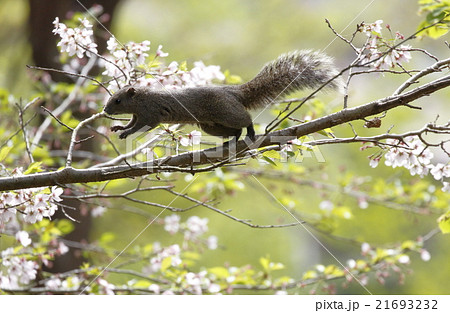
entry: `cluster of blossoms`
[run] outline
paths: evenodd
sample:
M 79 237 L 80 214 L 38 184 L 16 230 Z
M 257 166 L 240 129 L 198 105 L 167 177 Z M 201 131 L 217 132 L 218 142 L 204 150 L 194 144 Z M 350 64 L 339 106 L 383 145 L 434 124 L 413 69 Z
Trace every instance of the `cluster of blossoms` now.
M 61 47 L 61 52 L 67 52 L 69 56 L 77 55 L 78 58 L 82 58 L 85 54 L 89 57 L 92 53 L 97 54 L 97 44 L 93 40 L 93 34 L 92 25 L 86 18 L 80 19 L 81 27 L 73 28 L 67 27 L 64 23 L 60 23 L 58 17 L 56 17 L 53 23 L 54 25 L 53 33 L 60 36 L 61 40 L 59 41 L 58 46 Z
M 195 294 L 199 295 L 203 293 L 203 290 L 207 290 L 210 294 L 218 294 L 221 290 L 220 285 L 211 282 L 211 280 L 207 277 L 208 273 L 206 271 L 202 271 L 198 273 L 189 272 L 185 274 L 183 282 L 183 288 Z
M 179 233 L 183 233 L 186 241 L 191 241 L 195 240 L 208 231 L 208 219 L 195 216 L 191 216 L 183 223 L 180 222 L 180 215 L 173 214 L 164 218 L 164 229 L 171 234 Z M 182 250 L 178 244 L 174 244 L 167 247 L 162 247 L 158 241 L 153 244 L 152 250 L 155 255 L 151 258 L 148 266 L 144 267 L 143 272 L 148 274 L 152 274 L 162 271 L 164 266 L 180 267 L 183 263 L 181 258 Z M 216 293 L 220 292 L 220 286 L 212 282 L 207 276 L 207 271 L 198 273 L 188 272 L 180 280 L 183 289 L 195 294 L 201 294 L 204 289 L 211 293 Z M 217 249 L 217 236 L 210 236 L 206 241 L 206 246 L 210 249 Z M 149 285 L 149 290 L 156 294 L 160 294 L 160 287 L 155 284 Z M 172 294 L 172 291 L 167 291 L 162 294 Z
M 19 288 L 21 284 L 25 285 L 30 283 L 30 281 L 34 280 L 36 277 L 38 265 L 35 261 L 30 261 L 22 257 L 16 256 L 14 254 L 14 248 L 9 248 L 1 252 L 2 263 L 2 267 L 7 270 L 7 273 L 3 273 L 3 271 L 0 271 L 0 289 L 14 289 Z
M 107 49 L 111 55 L 105 58 L 101 63 L 105 68 L 103 74 L 112 77 L 117 78 L 119 82 L 125 84 L 128 79 L 130 74 L 134 71 L 134 69 L 145 65 L 147 57 L 149 56 L 147 52 L 150 50 L 150 41 L 146 40 L 140 43 L 130 42 L 123 46 L 120 45 L 115 37 L 111 37 L 107 42 Z M 124 77 L 123 78 L 124 74 L 128 76 Z
M 165 89 L 176 89 L 188 87 L 193 87 L 209 85 L 211 84 L 213 80 L 223 81 L 225 79 L 225 75 L 220 70 L 220 66 L 213 66 L 215 65 L 206 66 L 202 61 L 194 62 L 194 67 L 189 71 L 185 70 L 184 66 L 180 66 L 176 61 L 172 61 L 166 68 L 162 67 L 158 69 L 154 69 L 152 73 L 141 77 L 136 80 L 136 85 L 141 86 L 150 87 L 158 90 Z
M 195 294 L 202 294 L 204 289 L 210 293 L 215 294 L 220 293 L 221 287 L 217 284 L 213 283 L 208 277 L 208 271 L 202 271 L 198 273 L 190 272 L 186 272 L 183 276 L 179 278 L 180 286 L 184 291 Z M 150 261 L 150 266 L 144 268 L 144 272 L 150 274 L 160 271 L 162 263 L 166 258 L 170 258 L 171 266 L 178 266 L 182 264 L 180 257 L 181 249 L 177 244 L 161 249 L 158 244 L 154 244 L 154 250 L 158 251 L 159 248 L 160 250 L 155 258 L 154 256 Z M 150 291 L 154 292 L 156 294 L 160 294 L 160 286 L 156 284 L 153 284 L 148 287 Z M 167 295 L 174 294 L 170 289 L 162 293 Z
M 364 285 L 367 285 L 369 280 L 369 276 L 365 274 L 368 264 L 369 263 L 378 262 L 378 268 L 375 273 L 375 277 L 380 284 L 385 284 L 385 279 L 391 275 L 389 268 L 400 274 L 400 280 L 404 279 L 404 275 L 398 267 L 397 265 L 409 264 L 411 261 L 410 257 L 404 251 L 414 251 L 420 254 L 421 259 L 426 262 L 430 260 L 431 256 L 429 252 L 422 248 L 422 244 L 419 240 L 418 242 L 407 241 L 397 248 L 389 248 L 387 249 L 371 247 L 369 243 L 362 243 L 361 248 L 361 255 L 366 258 L 357 260 L 351 259 L 347 260 L 347 268 L 350 272 L 357 273 L 365 273 L 358 277 L 359 281 Z M 350 281 L 354 278 L 350 275 L 346 273 L 347 281 Z
M 150 264 L 148 267 L 144 268 L 144 272 L 151 274 L 157 272 L 161 270 L 163 261 L 166 259 L 170 259 L 170 265 L 174 267 L 178 266 L 183 263 L 180 257 L 181 250 L 178 244 L 175 244 L 164 248 L 163 249 L 157 241 L 153 245 L 153 252 L 155 252 L 157 256 L 150 258 Z
M 383 38 L 381 33 L 383 20 L 378 20 L 371 24 L 362 24 L 360 30 L 369 37 L 368 44 L 359 52 L 366 52 L 362 61 L 367 64 L 376 69 L 391 69 L 398 65 L 407 62 L 411 59 L 411 53 L 410 55 L 411 46 L 407 45 L 401 45 L 398 47 L 394 48 Z M 396 39 L 404 39 L 404 36 L 397 32 L 396 35 Z M 388 25 L 385 28 L 390 29 Z
M 146 40 L 140 43 L 132 42 L 121 44 L 115 37 L 111 37 L 107 42 L 107 48 L 109 55 L 100 57 L 99 66 L 106 68 L 102 74 L 111 77 L 108 88 L 112 91 L 116 91 L 122 86 L 132 83 L 137 86 L 146 86 L 158 89 L 174 89 L 186 87 L 201 86 L 210 84 L 214 80 L 224 80 L 225 76 L 220 70 L 220 66 L 206 66 L 202 61 L 194 62 L 194 66 L 190 71 L 186 70 L 184 65 L 179 65 L 176 61 L 172 62 L 167 66 L 163 66 L 154 61 L 158 58 L 168 57 L 168 53 L 162 51 L 162 47 L 160 44 L 153 58 L 149 61 L 150 41 Z M 58 44 L 61 48 L 61 52 L 66 52 L 71 56 L 76 55 L 78 58 L 89 57 L 93 54 L 97 54 L 97 45 L 93 40 L 92 24 L 85 18 L 80 20 L 80 27 L 74 28 L 69 28 L 57 18 L 53 21 L 54 27 L 53 33 L 60 36 L 61 39 Z M 148 67 L 151 71 L 146 71 Z
M 208 218 L 200 218 L 197 216 L 190 216 L 185 223 L 180 223 L 180 215 L 173 214 L 164 218 L 164 229 L 171 234 L 183 232 L 185 240 L 190 241 L 197 239 L 202 235 L 208 231 Z M 163 263 L 165 259 L 170 258 L 170 265 L 176 267 L 182 264 L 182 261 L 180 255 L 182 251 L 179 245 L 177 244 L 162 248 L 160 243 L 156 242 L 153 245 L 153 251 L 156 255 L 150 259 L 150 265 L 144 269 L 146 272 L 153 273 L 160 271 Z M 217 236 L 211 236 L 206 240 L 206 244 L 209 249 L 217 249 Z
M 403 167 L 409 170 L 411 175 L 419 175 L 422 177 L 430 173 L 436 180 L 443 181 L 443 177 L 450 177 L 450 165 L 439 163 L 435 165 L 431 164 L 434 155 L 423 143 L 417 136 L 411 136 L 403 139 L 404 140 L 390 139 L 386 140 L 386 144 L 392 146 L 384 155 L 385 159 L 385 165 L 395 168 L 398 167 Z M 382 156 L 381 155 L 371 156 L 370 167 L 376 168 Z M 445 191 L 450 191 L 450 187 L 448 182 L 443 182 L 444 186 L 441 190 Z
M 51 218 L 58 208 L 55 202 L 59 202 L 63 200 L 59 197 L 63 193 L 63 189 L 59 187 L 53 186 L 50 191 L 48 188 L 34 188 L 18 190 L 13 192 L 5 192 L 0 195 L 0 228 L 8 222 L 16 217 L 17 210 L 23 213 L 23 220 L 28 223 L 32 224 L 42 220 L 44 217 Z M 20 169 L 15 170 L 16 175 L 23 175 Z
M 208 218 L 200 218 L 197 216 L 193 216 L 189 217 L 185 223 L 180 223 L 180 215 L 173 214 L 165 217 L 164 222 L 164 229 L 170 233 L 173 234 L 180 232 L 183 232 L 185 240 L 194 240 L 198 238 L 208 231 Z M 211 236 L 206 239 L 206 244 L 209 249 L 213 250 L 217 248 L 217 236 Z

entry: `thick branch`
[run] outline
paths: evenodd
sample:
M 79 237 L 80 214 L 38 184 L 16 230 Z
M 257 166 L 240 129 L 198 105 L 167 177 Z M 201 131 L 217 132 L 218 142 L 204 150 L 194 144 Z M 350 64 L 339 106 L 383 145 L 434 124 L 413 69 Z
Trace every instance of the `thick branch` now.
M 357 107 L 346 109 L 306 123 L 270 133 L 265 136 L 261 135 L 256 137 L 256 142 L 248 146 L 246 141 L 241 140 L 237 144 L 235 151 L 241 151 L 236 154 L 231 154 L 228 146 L 224 146 L 197 151 L 184 153 L 130 166 L 126 165 L 100 168 L 82 169 L 66 168 L 55 172 L 39 173 L 25 176 L 0 178 L 0 191 L 57 185 L 105 181 L 115 179 L 135 177 L 158 172 L 185 172 L 196 173 L 211 170 L 212 167 L 206 168 L 192 166 L 209 165 L 219 162 L 225 164 L 234 160 L 229 155 L 240 157 L 248 150 L 277 144 L 282 144 L 299 137 L 304 136 L 328 128 L 381 113 L 399 106 L 403 106 L 415 100 L 433 93 L 450 85 L 450 75 L 449 75 L 399 95 L 389 97 L 368 103 Z

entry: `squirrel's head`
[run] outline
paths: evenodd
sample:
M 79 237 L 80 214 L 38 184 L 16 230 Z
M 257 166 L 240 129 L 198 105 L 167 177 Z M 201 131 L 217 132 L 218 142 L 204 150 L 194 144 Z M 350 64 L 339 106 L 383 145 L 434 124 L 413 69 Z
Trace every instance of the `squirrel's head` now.
M 117 91 L 114 95 L 110 97 L 107 103 L 104 108 L 104 111 L 108 114 L 113 115 L 115 114 L 132 113 L 133 105 L 133 99 L 137 92 L 135 88 L 127 86 Z

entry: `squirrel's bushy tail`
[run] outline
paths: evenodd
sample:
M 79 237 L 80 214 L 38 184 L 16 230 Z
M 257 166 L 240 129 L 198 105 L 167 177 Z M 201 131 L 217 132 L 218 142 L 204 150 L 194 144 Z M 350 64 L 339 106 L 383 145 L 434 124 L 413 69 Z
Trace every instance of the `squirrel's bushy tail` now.
M 282 55 L 275 60 L 265 65 L 255 78 L 240 86 L 243 93 L 243 103 L 246 108 L 256 108 L 264 106 L 282 98 L 292 92 L 306 88 L 316 88 L 321 86 L 338 73 L 330 57 L 322 53 L 308 50 L 295 51 Z M 338 80 L 333 80 L 328 86 L 334 88 L 338 87 L 339 84 Z

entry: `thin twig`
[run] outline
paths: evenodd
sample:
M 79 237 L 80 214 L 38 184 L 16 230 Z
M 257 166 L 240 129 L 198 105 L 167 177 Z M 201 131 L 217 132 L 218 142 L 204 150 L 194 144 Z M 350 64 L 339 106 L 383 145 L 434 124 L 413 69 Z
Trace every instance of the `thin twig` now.
M 65 127 L 71 131 L 73 131 L 73 128 L 64 123 L 51 112 L 50 110 L 43 106 L 41 106 L 41 108 L 54 118 L 59 124 Z

